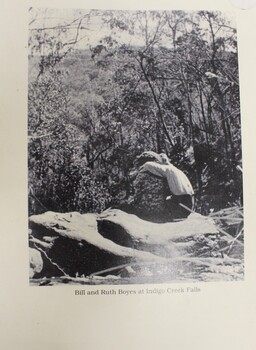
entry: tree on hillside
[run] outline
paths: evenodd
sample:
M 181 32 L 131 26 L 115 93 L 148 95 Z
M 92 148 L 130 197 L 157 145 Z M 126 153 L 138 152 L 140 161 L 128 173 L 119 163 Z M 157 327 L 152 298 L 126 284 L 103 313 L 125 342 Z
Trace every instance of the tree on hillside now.
M 30 160 L 31 180 L 38 196 L 46 203 L 48 198 L 52 198 L 53 204 L 63 203 L 62 210 L 102 210 L 111 200 L 117 202 L 128 197 L 131 189 L 129 174 L 136 156 L 146 150 L 168 153 L 174 163 L 189 173 L 198 194 L 198 207 L 204 196 L 221 197 L 223 207 L 238 199 L 237 188 L 241 187 L 241 177 L 237 173 L 236 166 L 241 160 L 239 94 L 236 42 L 236 32 L 222 14 L 217 12 L 151 11 L 74 11 L 70 19 L 60 24 L 32 27 L 30 38 L 31 51 L 39 57 L 38 73 L 30 87 L 29 100 Z M 102 36 L 93 42 L 88 40 L 96 25 L 102 29 Z M 82 43 L 81 39 L 90 42 L 90 50 L 74 50 Z M 51 183 L 54 189 L 50 194 L 43 189 L 45 183 Z M 208 205 L 215 207 L 220 204 L 220 198 L 214 201 Z M 89 187 L 99 188 L 98 192 L 90 192 Z M 40 170 L 35 173 L 35 163 Z M 95 203 L 90 202 L 90 198 L 94 198 Z M 88 190 L 79 190 L 82 186 Z M 52 161 L 55 165 L 51 171 Z

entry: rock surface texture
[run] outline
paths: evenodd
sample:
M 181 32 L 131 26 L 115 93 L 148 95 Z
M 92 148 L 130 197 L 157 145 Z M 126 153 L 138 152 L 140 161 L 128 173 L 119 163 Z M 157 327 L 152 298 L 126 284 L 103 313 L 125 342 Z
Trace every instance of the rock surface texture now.
M 125 212 L 128 208 L 129 213 L 133 213 L 142 219 L 154 222 L 168 222 L 171 218 L 170 213 L 167 207 L 166 198 L 170 193 L 167 181 L 161 177 L 155 176 L 149 173 L 140 173 L 140 167 L 148 161 L 153 161 L 158 163 L 162 162 L 160 156 L 156 152 L 147 151 L 138 156 L 135 160 L 134 164 L 134 168 L 131 173 L 133 192 L 128 201 L 119 207 L 121 209 L 125 208 Z
M 134 190 L 134 194 L 132 200 L 133 212 L 138 216 L 143 219 L 148 220 L 152 222 L 166 222 L 170 221 L 171 217 L 167 207 L 166 198 L 170 193 L 168 187 L 167 181 L 162 178 L 154 176 L 148 173 L 139 173 L 133 183 Z
M 172 282 L 178 280 L 233 280 L 242 278 L 242 272 L 241 261 L 237 259 L 236 253 L 227 257 L 223 256 L 220 251 L 229 244 L 230 238 L 219 231 L 213 220 L 197 214 L 192 214 L 184 221 L 169 223 L 155 223 L 140 219 L 135 215 L 126 213 L 117 209 L 110 209 L 100 214 L 59 213 L 49 212 L 29 217 L 30 233 L 29 239 L 30 243 L 31 272 L 30 276 L 33 280 L 45 278 L 64 278 L 69 281 L 88 284 L 97 283 L 121 283 Z M 240 254 L 242 248 L 238 241 L 237 244 Z

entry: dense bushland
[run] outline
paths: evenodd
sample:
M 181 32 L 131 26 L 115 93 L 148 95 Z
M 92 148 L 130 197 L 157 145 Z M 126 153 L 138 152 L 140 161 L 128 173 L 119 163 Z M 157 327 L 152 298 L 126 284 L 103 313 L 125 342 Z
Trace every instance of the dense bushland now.
M 90 11 L 70 12 L 70 21 L 55 26 L 43 27 L 36 23 L 42 13 L 35 11 L 32 15 L 29 43 L 31 52 L 29 59 L 28 122 L 29 211 L 32 215 L 46 210 L 63 211 L 98 212 L 111 205 L 121 203 L 130 196 L 133 190 L 130 174 L 136 156 L 145 151 L 165 152 L 174 164 L 184 170 L 191 180 L 196 192 L 197 210 L 205 214 L 211 209 L 218 210 L 242 202 L 242 175 L 237 166 L 241 166 L 241 134 L 237 46 L 235 29 L 220 12 L 158 12 Z M 88 46 L 81 40 L 91 36 L 96 24 L 102 28 L 102 37 Z

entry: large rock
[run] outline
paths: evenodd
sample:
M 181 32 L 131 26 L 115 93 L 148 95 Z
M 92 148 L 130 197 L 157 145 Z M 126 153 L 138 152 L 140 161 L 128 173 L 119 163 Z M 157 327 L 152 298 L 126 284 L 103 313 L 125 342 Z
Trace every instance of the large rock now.
M 126 213 L 117 209 L 110 209 L 100 214 L 60 213 L 48 212 L 43 214 L 31 216 L 29 220 L 30 228 L 31 264 L 31 276 L 34 281 L 42 280 L 43 284 L 52 283 L 52 279 L 69 283 L 73 283 L 74 279 L 80 283 L 90 284 L 107 283 L 155 283 L 187 280 L 228 280 L 241 279 L 243 275 L 243 243 L 232 237 L 220 227 L 216 227 L 213 219 L 196 214 L 192 214 L 185 220 L 178 222 L 160 223 L 153 223 L 139 218 L 135 215 Z
M 139 250 L 145 250 L 160 256 L 172 258 L 178 255 L 187 256 L 212 256 L 213 252 L 219 250 L 219 242 L 226 242 L 226 237 L 222 237 L 217 240 L 217 236 L 219 232 L 213 220 L 196 213 L 191 215 L 185 220 L 177 222 L 167 223 L 154 223 L 140 219 L 136 215 L 128 214 L 120 210 L 112 209 L 104 212 L 98 216 L 98 230 L 103 236 L 123 246 L 129 246 Z
M 40 273 L 43 269 L 43 260 L 41 254 L 38 250 L 33 248 L 29 248 L 29 252 L 30 264 L 29 274 L 30 278 L 34 277 L 35 275 Z
M 134 193 L 132 201 L 132 205 L 134 209 L 134 213 L 141 218 L 153 222 L 166 222 L 171 221 L 171 216 L 166 204 L 166 197 L 170 194 L 168 186 L 166 179 L 158 177 L 148 173 L 139 173 L 133 183 Z
M 31 216 L 29 219 L 29 224 L 32 231 L 30 237 L 33 247 L 43 252 L 48 262 L 52 264 L 54 268 L 57 268 L 60 274 L 73 276 L 82 275 L 88 276 L 99 271 L 134 262 L 164 261 L 164 258 L 156 256 L 149 252 L 141 251 L 127 246 L 123 246 L 103 237 L 97 230 L 97 226 L 96 215 L 92 214 L 66 213 L 61 213 L 47 212 L 43 214 Z M 41 276 L 51 276 L 53 272 L 46 269 L 41 270 Z
M 122 206 L 119 208 L 133 213 L 143 219 L 153 222 L 166 222 L 171 221 L 171 216 L 166 204 L 166 198 L 170 193 L 166 179 L 152 175 L 151 173 L 140 173 L 139 170 L 142 165 L 149 161 L 152 161 L 160 163 L 161 159 L 160 155 L 152 151 L 147 151 L 138 156 L 137 156 L 134 162 L 134 168 L 131 172 L 130 175 L 133 180 L 133 195 L 131 195 L 128 201 L 129 205 L 128 207 Z

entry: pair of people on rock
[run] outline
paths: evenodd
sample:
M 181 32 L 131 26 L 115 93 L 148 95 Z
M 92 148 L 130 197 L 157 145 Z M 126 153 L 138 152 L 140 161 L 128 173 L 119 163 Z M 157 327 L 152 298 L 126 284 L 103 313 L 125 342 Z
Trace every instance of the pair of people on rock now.
M 164 178 L 167 180 L 168 186 L 170 191 L 170 195 L 166 198 L 167 202 L 168 209 L 171 214 L 172 220 L 179 219 L 184 219 L 190 214 L 190 210 L 193 209 L 194 203 L 194 191 L 192 186 L 188 178 L 183 171 L 171 164 L 166 154 L 162 153 L 160 155 L 160 163 L 153 161 L 149 161 L 142 165 L 139 170 L 140 173 L 147 172 L 156 176 Z

